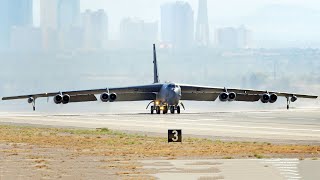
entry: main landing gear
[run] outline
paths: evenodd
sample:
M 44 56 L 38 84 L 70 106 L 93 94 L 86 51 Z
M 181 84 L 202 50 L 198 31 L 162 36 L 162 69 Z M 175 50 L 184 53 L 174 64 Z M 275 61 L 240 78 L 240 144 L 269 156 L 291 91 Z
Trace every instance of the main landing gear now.
M 155 114 L 161 114 L 161 110 L 163 114 L 167 114 L 169 109 L 170 109 L 170 113 L 173 114 L 176 112 L 178 113 L 176 114 L 180 114 L 181 110 L 181 109 L 179 105 L 175 106 L 168 106 L 164 105 L 166 106 L 151 106 L 151 114 L 157 113 Z

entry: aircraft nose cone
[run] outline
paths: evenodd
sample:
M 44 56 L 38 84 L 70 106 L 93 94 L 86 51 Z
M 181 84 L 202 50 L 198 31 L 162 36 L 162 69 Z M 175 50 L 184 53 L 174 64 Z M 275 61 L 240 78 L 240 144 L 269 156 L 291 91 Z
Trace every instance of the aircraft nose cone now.
M 177 90 L 174 89 L 170 91 L 169 94 L 168 99 L 168 103 L 171 105 L 177 105 L 179 102 L 181 96 Z

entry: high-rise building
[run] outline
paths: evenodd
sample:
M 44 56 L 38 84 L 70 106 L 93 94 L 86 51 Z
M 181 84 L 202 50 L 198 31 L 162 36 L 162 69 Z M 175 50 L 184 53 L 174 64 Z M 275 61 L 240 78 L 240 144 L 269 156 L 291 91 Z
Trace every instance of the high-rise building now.
M 158 33 L 158 22 L 146 22 L 142 20 L 135 18 L 126 18 L 121 21 L 120 28 L 120 38 L 122 45 L 122 47 L 131 47 L 129 48 L 139 47 L 149 47 L 149 45 L 156 42 L 157 41 Z
M 161 33 L 162 43 L 169 44 L 176 48 L 187 48 L 192 46 L 194 42 L 194 13 L 189 3 L 181 1 L 178 1 L 174 3 L 168 3 L 161 6 Z
M 40 3 L 40 22 L 41 28 L 46 28 L 55 29 L 57 28 L 58 6 L 58 0 L 41 0 Z
M 82 14 L 82 24 L 84 32 L 84 48 L 89 49 L 100 49 L 105 47 L 108 39 L 108 17 L 104 10 L 101 9 L 97 11 L 93 11 L 87 10 L 83 13 Z
M 250 31 L 243 26 L 241 26 L 237 28 L 232 27 L 228 27 L 220 28 L 216 31 L 216 39 L 217 47 L 223 49 L 241 49 L 250 48 L 251 46 L 251 31 Z
M 196 41 L 198 46 L 208 46 L 209 44 L 209 32 L 208 15 L 207 4 L 207 0 L 199 0 L 198 9 L 198 14 L 196 28 Z
M 0 48 L 7 48 L 9 47 L 10 37 L 11 28 L 15 27 L 16 26 L 32 26 L 33 24 L 33 1 L 31 0 L 1 0 L 0 3 Z
M 63 49 L 71 45 L 70 40 L 74 38 L 69 39 L 69 34 L 72 34 L 74 32 L 80 32 L 79 28 L 80 24 L 80 0 L 40 0 L 40 7 L 41 11 L 40 16 L 40 26 L 41 24 L 43 43 L 44 49 L 50 50 L 55 49 L 59 47 Z
M 20 26 L 22 27 L 14 27 L 11 29 L 10 42 L 10 49 L 15 51 L 26 52 L 33 52 L 40 51 L 41 49 L 41 33 L 40 28 L 30 27 Z
M 80 25 L 80 0 L 59 0 L 57 11 L 57 21 L 58 29 L 67 29 L 71 27 L 78 26 Z

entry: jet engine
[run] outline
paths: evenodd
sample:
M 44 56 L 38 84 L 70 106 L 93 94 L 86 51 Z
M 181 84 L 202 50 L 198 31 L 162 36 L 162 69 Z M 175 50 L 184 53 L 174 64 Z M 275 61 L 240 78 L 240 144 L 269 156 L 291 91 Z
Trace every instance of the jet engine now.
M 57 104 L 61 104 L 63 100 L 63 99 L 62 95 L 58 94 L 55 96 L 54 97 L 54 102 Z
M 117 94 L 115 93 L 111 93 L 109 98 L 110 102 L 112 102 L 116 100 L 117 98 Z
M 228 96 L 229 100 L 228 98 L 229 101 L 234 101 L 236 98 L 236 93 L 232 92 L 230 92 Z
M 224 102 L 228 100 L 229 96 L 230 95 L 226 92 L 222 92 L 219 96 L 220 101 Z
M 296 95 L 295 97 L 294 94 L 291 98 L 291 102 L 294 102 L 298 99 Z
M 104 93 L 100 95 L 100 100 L 103 102 L 108 102 L 109 100 L 109 94 L 108 93 Z
M 278 97 L 277 95 L 273 93 L 273 94 L 270 95 L 270 97 L 269 102 L 272 103 L 276 102 Z
M 262 95 L 261 98 L 261 102 L 264 103 L 268 103 L 270 99 L 270 95 L 267 93 L 266 93 Z
M 34 102 L 34 98 L 30 97 L 29 96 L 28 101 L 29 104 Z
M 64 104 L 68 104 L 70 101 L 70 96 L 66 94 L 67 95 L 63 95 L 62 100 L 63 105 Z

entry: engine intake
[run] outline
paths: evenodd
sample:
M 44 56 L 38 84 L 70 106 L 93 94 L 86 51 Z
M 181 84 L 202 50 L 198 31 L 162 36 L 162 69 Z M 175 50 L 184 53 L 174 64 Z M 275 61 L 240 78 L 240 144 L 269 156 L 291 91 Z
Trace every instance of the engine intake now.
M 270 97 L 269 102 L 272 103 L 276 102 L 278 97 L 277 95 L 273 93 L 273 94 L 270 95 Z
M 225 92 L 222 92 L 219 96 L 220 101 L 224 102 L 228 100 L 229 96 L 229 94 Z
M 261 102 L 264 103 L 268 103 L 270 99 L 270 95 L 267 93 L 266 93 L 262 95 L 261 98 Z
M 68 104 L 70 101 L 70 96 L 66 94 L 67 95 L 63 95 L 62 100 L 63 105 L 64 104 Z
M 112 95 L 111 93 L 109 98 L 110 102 L 112 102 L 116 100 L 117 98 L 117 94 L 116 93 L 112 93 Z
M 55 96 L 54 97 L 54 102 L 57 104 L 61 104 L 63 100 L 63 99 L 62 95 L 58 94 Z
M 103 102 L 108 102 L 109 100 L 109 94 L 108 93 L 104 93 L 100 95 L 100 100 Z
M 232 92 L 230 92 L 228 96 L 228 100 L 230 101 L 234 101 L 236 98 L 236 93 Z

